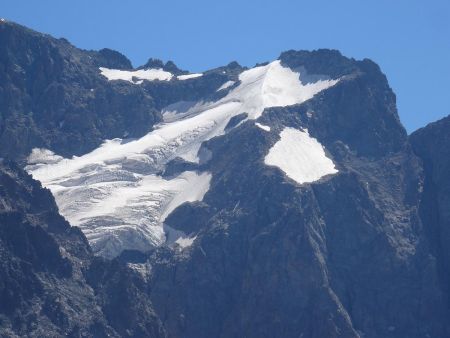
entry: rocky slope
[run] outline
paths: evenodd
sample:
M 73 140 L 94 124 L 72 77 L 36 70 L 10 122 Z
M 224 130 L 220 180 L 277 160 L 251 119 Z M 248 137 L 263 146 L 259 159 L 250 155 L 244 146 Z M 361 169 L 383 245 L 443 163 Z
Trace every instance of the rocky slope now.
M 23 236 L 10 230 L 9 221 L 1 224 L 1 237 L 3 289 L 5 300 L 0 325 L 5 334 L 40 336 L 44 332 L 79 335 L 198 337 L 450 337 L 448 276 L 450 257 L 447 243 L 448 214 L 448 118 L 408 136 L 397 116 L 395 96 L 379 67 L 370 60 L 355 61 L 330 50 L 284 52 L 277 60 L 248 69 L 234 63 L 196 75 L 181 70 L 173 64 L 152 60 L 135 70 L 124 56 L 109 50 L 97 52 L 78 50 L 64 40 L 56 40 L 11 23 L 0 23 L 0 68 L 7 75 L 0 77 L 1 142 L 0 155 L 22 160 L 33 150 L 25 168 L 51 190 L 61 213 L 74 225 L 79 225 L 96 253 L 116 260 L 95 259 L 83 234 L 61 219 L 49 194 L 16 167 L 3 165 L 4 179 L 0 185 L 5 213 L 22 233 L 37 231 L 47 239 L 43 247 L 35 235 Z M 27 191 L 19 194 L 3 193 L 8 185 Z M 53 87 L 62 88 L 62 92 L 42 101 Z
M 50 193 L 21 169 L 12 163 L 1 160 L 0 168 L 0 336 L 9 337 L 164 337 L 165 333 L 158 318 L 154 313 L 150 299 L 145 295 L 143 282 L 138 275 L 120 263 L 106 261 L 94 257 L 86 239 L 79 229 L 70 226 L 58 213 L 57 207 Z

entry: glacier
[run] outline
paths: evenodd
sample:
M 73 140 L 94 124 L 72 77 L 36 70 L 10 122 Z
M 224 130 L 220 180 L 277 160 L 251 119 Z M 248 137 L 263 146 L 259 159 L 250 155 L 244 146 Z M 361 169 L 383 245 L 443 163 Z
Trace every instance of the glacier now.
M 118 139 L 107 140 L 98 148 L 87 154 L 70 158 L 63 158 L 46 149 L 36 149 L 30 154 L 26 170 L 53 193 L 61 213 L 71 224 L 81 228 L 97 254 L 107 257 L 114 257 L 124 250 L 131 249 L 145 251 L 168 241 L 168 233 L 163 221 L 175 208 L 186 202 L 202 201 L 207 192 L 212 178 L 209 172 L 186 171 L 175 177 L 163 177 L 161 173 L 172 159 L 180 158 L 188 162 L 199 163 L 207 160 L 200 155 L 203 142 L 226 133 L 225 128 L 232 117 L 247 113 L 246 120 L 258 120 L 265 108 L 294 105 L 304 102 L 323 90 L 335 85 L 339 80 L 319 80 L 313 83 L 302 83 L 300 73 L 282 66 L 280 61 L 276 60 L 263 66 L 258 66 L 241 72 L 238 83 L 225 82 L 219 90 L 230 88 L 224 97 L 213 102 L 196 102 L 179 106 L 184 108 L 175 112 L 168 107 L 162 110 L 163 121 L 146 135 L 136 140 Z M 281 134 L 281 139 L 271 150 L 265 159 L 266 164 L 279 166 L 290 177 L 301 183 L 317 179 L 318 175 L 331 173 L 332 162 L 322 154 L 323 147 L 305 132 L 294 132 L 286 128 Z M 137 79 L 168 81 L 172 79 L 173 74 L 160 70 L 119 71 L 102 68 L 102 74 L 112 80 L 120 79 L 133 82 Z M 170 240 L 187 248 L 191 242 L 189 234 L 175 233 L 178 237 Z M 203 74 L 189 74 L 184 78 L 199 79 Z M 258 127 L 270 132 L 270 127 L 258 123 Z M 297 167 L 296 161 L 302 162 L 303 170 Z M 282 160 L 283 156 L 293 157 Z

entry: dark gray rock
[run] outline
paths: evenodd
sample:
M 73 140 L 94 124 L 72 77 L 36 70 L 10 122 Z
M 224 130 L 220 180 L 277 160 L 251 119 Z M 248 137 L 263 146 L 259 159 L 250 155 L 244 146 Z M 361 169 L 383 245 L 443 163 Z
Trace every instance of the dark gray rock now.
M 71 226 L 60 216 L 52 195 L 37 182 L 13 163 L 1 161 L 0 169 L 0 337 L 48 337 L 52 336 L 83 337 L 164 337 L 165 333 L 148 297 L 144 294 L 145 287 L 142 278 L 118 261 L 109 262 L 94 257 L 86 239 L 79 229 Z
M 420 206 L 421 215 L 426 228 L 433 251 L 432 252 L 436 257 L 439 265 L 440 279 L 442 287 L 446 292 L 448 305 L 450 302 L 450 189 L 450 116 L 442 119 L 416 131 L 410 137 L 411 143 L 415 152 L 422 160 L 425 173 L 425 178 L 423 188 L 423 194 Z
M 106 48 L 97 51 L 99 52 L 93 51 L 90 56 L 96 59 L 96 63 L 98 67 L 103 67 L 113 69 L 130 70 L 133 68 L 131 62 L 127 57 L 120 53 L 116 51 Z

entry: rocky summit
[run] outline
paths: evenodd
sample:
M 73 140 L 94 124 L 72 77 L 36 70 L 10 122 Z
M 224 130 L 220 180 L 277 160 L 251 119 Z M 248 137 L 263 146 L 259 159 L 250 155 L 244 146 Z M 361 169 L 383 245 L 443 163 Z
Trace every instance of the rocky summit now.
M 349 59 L 335 50 L 287 51 L 274 60 L 248 68 L 235 63 L 198 73 L 181 70 L 174 63 L 151 59 L 144 65 L 135 69 L 124 55 L 112 50 L 89 51 L 77 49 L 64 39 L 56 39 L 4 20 L 0 26 L 0 176 L 0 335 L 15 337 L 69 336 L 74 337 L 281 337 L 442 338 L 450 336 L 450 211 L 450 117 L 425 127 L 408 136 L 400 122 L 396 107 L 396 98 L 384 74 L 373 61 Z

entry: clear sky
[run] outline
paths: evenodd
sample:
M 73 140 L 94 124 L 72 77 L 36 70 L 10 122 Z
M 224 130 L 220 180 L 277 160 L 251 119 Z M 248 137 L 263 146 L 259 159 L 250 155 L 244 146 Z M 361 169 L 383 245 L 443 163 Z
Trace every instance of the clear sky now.
M 80 48 L 88 49 L 113 48 L 123 53 L 137 66 L 143 64 L 150 56 L 173 61 L 181 68 L 193 71 L 200 71 L 226 64 L 234 60 L 244 65 L 251 66 L 258 62 L 275 59 L 283 50 L 329 48 L 339 49 L 344 55 L 358 59 L 370 58 L 378 63 L 386 74 L 396 94 L 400 117 L 409 132 L 450 113 L 450 0 L 270 0 L 127 0 L 1 0 L 0 16 L 57 37 L 64 37 Z

